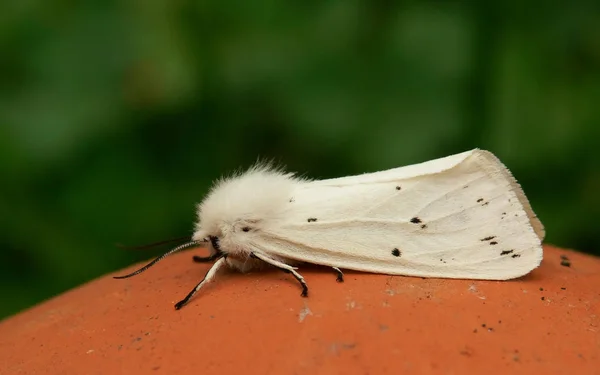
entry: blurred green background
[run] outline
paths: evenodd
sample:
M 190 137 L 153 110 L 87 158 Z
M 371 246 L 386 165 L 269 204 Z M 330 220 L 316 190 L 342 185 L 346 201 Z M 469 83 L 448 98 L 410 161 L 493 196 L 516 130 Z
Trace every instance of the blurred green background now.
M 13 1 L 0 5 L 0 245 L 3 253 L 0 265 L 0 318 L 86 281 L 157 253 L 118 250 L 114 243 L 140 244 L 191 233 L 195 207 L 214 179 L 237 168 L 250 166 L 259 156 L 272 158 L 313 178 L 334 177 L 401 166 L 479 147 L 493 151 L 515 173 L 547 229 L 547 242 L 599 254 L 598 219 L 600 215 L 600 129 L 600 10 L 597 1 L 561 2 L 319 1 L 265 2 L 229 1 Z

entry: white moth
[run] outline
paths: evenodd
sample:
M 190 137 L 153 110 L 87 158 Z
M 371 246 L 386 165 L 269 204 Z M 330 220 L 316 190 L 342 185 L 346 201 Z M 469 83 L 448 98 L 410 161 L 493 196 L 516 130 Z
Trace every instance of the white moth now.
M 490 152 L 477 149 L 426 162 L 385 171 L 341 178 L 311 181 L 260 164 L 243 173 L 218 181 L 198 207 L 198 220 L 190 242 L 177 247 L 135 272 L 118 278 L 126 278 L 142 272 L 166 256 L 183 249 L 206 243 L 210 251 L 209 257 L 193 257 L 197 262 L 216 261 L 204 278 L 175 308 L 180 309 L 225 265 L 243 272 L 268 264 L 292 274 L 302 286 L 302 295 L 307 296 L 307 284 L 294 265 L 309 263 L 332 267 L 338 275 L 338 281 L 343 281 L 342 269 L 346 269 L 385 274 L 441 278 L 504 280 L 523 276 L 539 265 L 543 255 L 542 244 L 544 229 L 519 185 L 505 166 Z

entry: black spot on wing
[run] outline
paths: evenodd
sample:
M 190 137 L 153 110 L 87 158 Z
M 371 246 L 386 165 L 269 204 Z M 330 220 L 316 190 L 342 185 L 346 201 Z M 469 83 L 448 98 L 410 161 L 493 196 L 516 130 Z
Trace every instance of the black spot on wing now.
M 396 257 L 400 257 L 401 255 L 401 253 L 399 249 L 398 248 L 394 248 L 391 253 L 392 255 Z
M 289 200 L 290 204 L 291 203 L 295 201 L 294 197 L 291 197 Z
M 400 189 L 401 191 L 401 186 L 396 186 L 395 189 L 399 191 Z
M 499 254 L 503 256 L 503 255 L 507 255 L 511 253 L 513 253 L 514 250 L 512 249 L 510 250 L 504 250 Z
M 245 226 L 247 227 L 243 227 L 242 230 L 245 232 L 249 232 L 251 229 L 252 228 Z
M 316 222 L 317 220 L 317 218 L 308 218 L 307 221 L 310 222 Z
M 490 236 L 486 237 L 480 240 L 481 241 L 488 241 L 493 239 L 497 237 L 495 236 Z
M 493 245 L 495 245 L 499 243 L 495 241 L 492 241 L 488 244 Z
M 421 229 L 426 229 L 427 228 L 427 224 L 422 224 L 421 227 Z
M 479 198 L 478 200 L 477 198 L 477 203 L 479 203 L 483 202 L 484 199 L 483 198 Z
M 418 224 L 422 222 L 420 218 L 416 217 L 413 217 L 410 221 L 411 223 Z
M 515 258 L 517 258 L 521 256 L 520 254 L 514 254 L 510 257 Z

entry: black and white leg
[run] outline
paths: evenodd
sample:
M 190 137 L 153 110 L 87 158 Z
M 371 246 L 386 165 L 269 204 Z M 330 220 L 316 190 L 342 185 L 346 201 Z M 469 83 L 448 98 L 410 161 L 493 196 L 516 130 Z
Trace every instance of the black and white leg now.
M 216 262 L 213 265 L 206 274 L 202 281 L 196 285 L 196 287 L 191 291 L 188 294 L 184 299 L 175 304 L 175 309 L 178 310 L 188 303 L 191 298 L 207 283 L 211 281 L 214 277 L 217 271 L 225 264 L 226 259 L 227 258 L 221 255 L 220 259 Z
M 337 274 L 336 282 L 343 282 L 344 280 L 343 276 L 343 272 L 337 267 L 332 267 L 332 268 Z
M 259 259 L 269 264 L 274 266 L 287 273 L 291 273 L 302 286 L 302 291 L 301 296 L 305 298 L 308 294 L 308 287 L 302 275 L 299 274 L 296 270 L 296 268 L 289 265 L 273 259 L 263 254 L 259 253 L 251 252 L 251 257 Z

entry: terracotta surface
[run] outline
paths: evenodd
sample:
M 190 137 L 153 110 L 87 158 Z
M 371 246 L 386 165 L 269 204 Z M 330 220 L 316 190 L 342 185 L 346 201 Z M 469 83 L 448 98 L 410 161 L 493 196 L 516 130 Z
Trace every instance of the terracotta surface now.
M 194 264 L 190 258 L 199 251 L 186 252 L 168 258 L 147 272 L 127 280 L 115 280 L 108 275 L 57 297 L 0 323 L 0 374 L 303 374 L 398 374 L 402 373 L 485 374 L 591 374 L 600 372 L 600 259 L 570 251 L 546 247 L 542 267 L 520 280 L 502 282 L 425 279 L 346 272 L 346 282 L 340 285 L 329 270 L 314 268 L 300 269 L 310 286 L 309 298 L 300 298 L 300 287 L 291 276 L 275 271 L 243 275 L 225 271 L 179 312 L 172 307 L 202 278 L 209 265 Z M 561 266 L 561 254 L 569 258 L 571 267 Z

